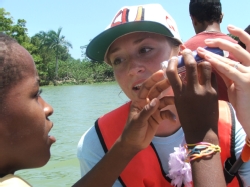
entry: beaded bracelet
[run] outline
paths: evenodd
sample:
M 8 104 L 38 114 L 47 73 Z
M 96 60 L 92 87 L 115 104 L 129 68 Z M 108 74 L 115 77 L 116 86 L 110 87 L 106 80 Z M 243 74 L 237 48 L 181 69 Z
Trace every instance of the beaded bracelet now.
M 189 162 L 202 157 L 208 156 L 212 156 L 213 153 L 217 152 L 221 152 L 221 149 L 219 145 L 215 145 L 207 142 L 199 142 L 201 143 L 191 144 L 186 144 L 185 147 L 187 150 L 187 156 L 186 161 Z M 189 148 L 192 147 L 192 149 Z
M 250 160 L 250 141 L 247 136 L 245 142 L 246 140 L 246 142 L 244 146 L 241 154 L 241 158 L 243 162 L 246 162 Z

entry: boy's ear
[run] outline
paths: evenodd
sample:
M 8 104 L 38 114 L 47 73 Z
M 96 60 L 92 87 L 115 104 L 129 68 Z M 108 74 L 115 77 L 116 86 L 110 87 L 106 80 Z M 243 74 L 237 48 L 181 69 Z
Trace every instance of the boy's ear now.
M 220 23 L 222 23 L 222 20 L 224 16 L 224 14 L 223 12 L 220 16 Z
M 197 24 L 197 20 L 194 16 L 190 15 L 193 25 L 196 26 Z

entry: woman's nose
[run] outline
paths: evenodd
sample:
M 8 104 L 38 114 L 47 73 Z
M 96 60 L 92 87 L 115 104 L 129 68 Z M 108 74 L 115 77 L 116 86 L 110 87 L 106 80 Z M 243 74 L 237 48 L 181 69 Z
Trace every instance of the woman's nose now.
M 139 62 L 134 60 L 130 62 L 129 76 L 130 75 L 138 75 L 136 74 L 141 73 L 145 71 L 145 67 Z

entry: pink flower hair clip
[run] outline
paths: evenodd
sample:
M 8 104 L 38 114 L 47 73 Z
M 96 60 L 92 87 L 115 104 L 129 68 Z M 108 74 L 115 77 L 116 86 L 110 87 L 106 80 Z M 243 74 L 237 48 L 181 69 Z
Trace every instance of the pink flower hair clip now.
M 172 178 L 171 185 L 172 185 L 176 187 L 181 187 L 183 183 L 186 187 L 191 187 L 192 185 L 192 180 L 191 167 L 189 162 L 187 162 L 187 151 L 185 147 L 184 146 L 180 146 L 178 147 L 174 147 L 175 152 L 171 153 L 170 155 L 168 165 L 169 163 L 169 174 L 167 175 L 171 180 Z

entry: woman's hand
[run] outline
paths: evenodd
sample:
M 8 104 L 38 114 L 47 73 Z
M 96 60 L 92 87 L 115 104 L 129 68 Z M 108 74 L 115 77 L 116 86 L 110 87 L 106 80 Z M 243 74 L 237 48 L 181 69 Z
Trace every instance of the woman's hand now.
M 250 139 L 250 114 L 249 116 L 250 108 L 250 48 L 250 36 L 243 30 L 239 28 L 232 26 L 228 26 L 228 31 L 235 36 L 238 36 L 242 42 L 246 45 L 246 50 L 237 44 L 232 43 L 226 40 L 220 39 L 219 38 L 215 39 L 209 39 L 205 40 L 206 45 L 210 47 L 218 47 L 232 54 L 239 62 L 234 61 L 229 59 L 209 52 L 201 48 L 197 49 L 199 55 L 203 57 L 210 62 L 212 66 L 222 77 L 225 82 L 228 89 L 228 93 L 229 99 L 233 106 L 236 112 L 237 117 L 247 134 Z

